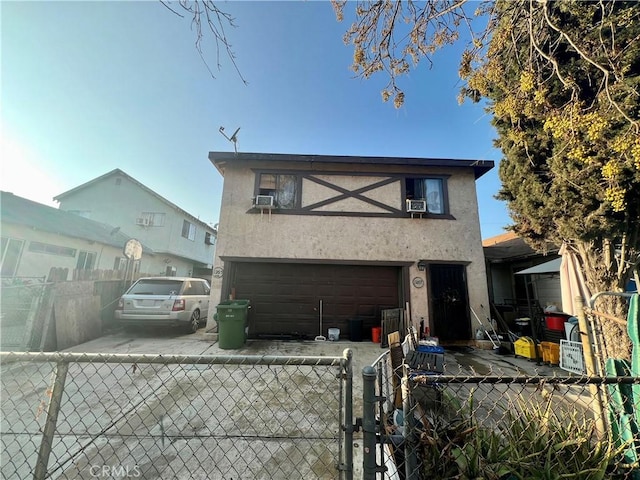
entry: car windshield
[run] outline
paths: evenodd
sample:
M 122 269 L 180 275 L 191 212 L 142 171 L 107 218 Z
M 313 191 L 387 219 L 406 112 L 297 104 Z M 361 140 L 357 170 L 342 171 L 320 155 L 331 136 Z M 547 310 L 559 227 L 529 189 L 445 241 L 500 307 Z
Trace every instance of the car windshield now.
M 176 295 L 179 293 L 182 286 L 182 281 L 166 280 L 143 280 L 145 281 L 140 281 L 133 285 L 127 294 L 142 295 Z

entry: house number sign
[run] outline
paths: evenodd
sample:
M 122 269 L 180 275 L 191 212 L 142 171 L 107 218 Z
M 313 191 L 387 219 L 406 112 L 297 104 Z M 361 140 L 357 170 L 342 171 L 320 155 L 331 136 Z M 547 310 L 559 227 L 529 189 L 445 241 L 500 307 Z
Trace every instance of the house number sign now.
M 412 281 L 413 286 L 417 288 L 422 288 L 424 285 L 424 279 L 420 277 L 414 277 Z
M 216 278 L 222 278 L 223 274 L 223 268 L 221 267 L 215 267 L 213 271 L 213 277 Z

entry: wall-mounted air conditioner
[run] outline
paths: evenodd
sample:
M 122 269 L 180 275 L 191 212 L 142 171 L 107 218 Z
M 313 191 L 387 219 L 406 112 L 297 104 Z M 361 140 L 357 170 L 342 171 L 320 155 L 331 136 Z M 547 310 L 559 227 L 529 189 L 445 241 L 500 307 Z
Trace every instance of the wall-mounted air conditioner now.
M 427 205 L 426 204 L 426 200 L 418 200 L 406 199 L 406 211 L 410 213 L 425 213 Z
M 138 217 L 140 218 L 136 218 L 136 225 L 145 226 L 149 226 L 150 223 L 149 218 L 148 218 Z
M 255 208 L 266 209 L 270 209 L 274 208 L 274 197 L 270 195 L 259 195 L 255 197 L 255 199 L 254 204 Z

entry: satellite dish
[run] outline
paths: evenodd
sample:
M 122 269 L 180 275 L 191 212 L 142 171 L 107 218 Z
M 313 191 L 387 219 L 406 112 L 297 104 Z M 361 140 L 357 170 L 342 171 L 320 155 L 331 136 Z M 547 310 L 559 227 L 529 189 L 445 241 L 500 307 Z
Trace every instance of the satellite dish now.
M 136 261 L 141 259 L 142 255 L 142 246 L 140 242 L 136 239 L 129 239 L 124 246 L 123 252 L 126 258 Z

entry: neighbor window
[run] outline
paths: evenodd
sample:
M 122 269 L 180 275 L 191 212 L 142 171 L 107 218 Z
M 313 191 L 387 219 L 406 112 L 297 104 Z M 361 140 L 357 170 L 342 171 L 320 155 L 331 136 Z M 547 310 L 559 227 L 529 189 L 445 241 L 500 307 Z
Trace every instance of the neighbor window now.
M 119 257 L 115 257 L 114 266 L 114 270 L 125 270 L 127 267 L 127 260 L 125 257 L 121 257 L 117 256 Z
M 55 245 L 32 241 L 29 245 L 28 250 L 35 253 L 40 253 L 63 256 L 75 257 L 76 253 L 76 249 Z
M 146 223 L 150 226 L 160 227 L 165 225 L 165 213 L 157 212 L 142 212 L 141 217 L 144 219 L 148 219 Z
M 182 233 L 182 237 L 186 238 L 194 242 L 196 234 L 196 229 L 195 225 L 186 220 L 183 221 Z
M 407 199 L 416 200 L 426 200 L 427 214 L 443 215 L 449 212 L 446 203 L 447 198 L 446 193 L 446 183 L 445 178 L 435 178 L 407 178 L 405 182 L 406 192 Z
M 0 263 L 1 267 L 1 276 L 14 276 L 18 266 L 24 242 L 21 240 L 13 239 L 5 237 L 1 237 L 1 259 Z
M 281 209 L 291 209 L 296 208 L 298 195 L 298 179 L 296 175 L 281 174 L 261 173 L 259 177 L 258 188 L 258 195 L 264 195 L 273 196 L 275 207 Z
M 93 270 L 95 266 L 96 254 L 95 252 L 80 251 L 78 254 L 78 258 L 76 266 L 76 269 L 81 270 Z
M 177 269 L 173 266 L 166 266 L 165 275 L 166 276 L 176 276 Z

